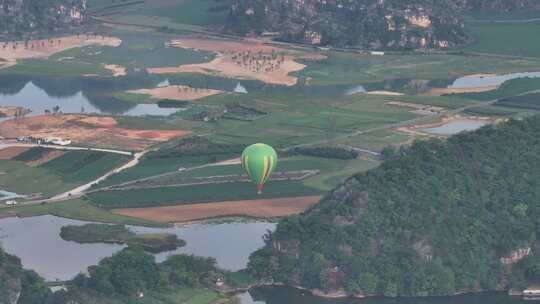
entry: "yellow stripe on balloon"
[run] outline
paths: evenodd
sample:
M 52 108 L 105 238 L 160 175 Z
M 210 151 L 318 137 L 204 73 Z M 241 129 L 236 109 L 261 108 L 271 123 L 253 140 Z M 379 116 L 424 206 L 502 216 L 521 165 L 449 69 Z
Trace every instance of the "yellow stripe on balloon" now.
M 272 156 L 269 156 L 268 159 L 269 160 L 269 164 L 265 178 L 264 182 L 266 182 L 269 178 L 270 177 L 273 166 L 273 162 L 274 160 Z
M 266 179 L 268 167 L 268 156 L 265 156 L 264 158 L 264 162 L 263 175 L 261 179 L 261 183 L 264 183 Z

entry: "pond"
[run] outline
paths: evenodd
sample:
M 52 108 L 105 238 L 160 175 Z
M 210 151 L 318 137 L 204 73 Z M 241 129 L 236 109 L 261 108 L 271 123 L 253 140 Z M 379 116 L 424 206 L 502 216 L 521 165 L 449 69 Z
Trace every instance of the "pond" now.
M 470 88 L 479 87 L 494 86 L 498 86 L 509 80 L 528 77 L 533 78 L 540 77 L 540 72 L 527 72 L 523 73 L 514 73 L 501 75 L 473 76 L 467 76 L 456 79 L 448 88 Z
M 472 131 L 477 129 L 487 124 L 487 122 L 483 121 L 465 119 L 461 119 L 447 123 L 446 123 L 438 127 L 421 129 L 421 131 L 433 134 L 440 135 L 451 135 L 466 131 Z
M 522 304 L 528 302 L 518 297 L 511 297 L 503 293 L 484 293 L 450 297 L 409 298 L 384 298 L 378 297 L 359 299 L 328 299 L 312 296 L 309 292 L 303 291 L 288 287 L 262 287 L 255 288 L 246 293 L 239 295 L 241 304 Z
M 109 256 L 122 249 L 124 245 L 106 244 L 80 244 L 61 239 L 59 235 L 61 227 L 65 225 L 82 225 L 86 222 L 46 215 L 32 218 L 6 218 L 0 220 L 0 241 L 2 246 L 8 253 L 18 256 L 25 268 L 34 270 L 47 280 L 69 280 L 80 272 L 86 271 L 88 266 L 97 264 L 102 258 Z M 275 229 L 275 223 L 256 221 L 234 221 L 228 222 L 201 223 L 165 228 L 129 227 L 138 233 L 149 232 L 174 233 L 187 242 L 186 246 L 173 251 L 157 254 L 155 259 L 159 262 L 165 260 L 170 254 L 183 253 L 216 258 L 219 267 L 229 270 L 238 270 L 246 267 L 250 253 L 263 246 L 263 235 L 269 230 Z

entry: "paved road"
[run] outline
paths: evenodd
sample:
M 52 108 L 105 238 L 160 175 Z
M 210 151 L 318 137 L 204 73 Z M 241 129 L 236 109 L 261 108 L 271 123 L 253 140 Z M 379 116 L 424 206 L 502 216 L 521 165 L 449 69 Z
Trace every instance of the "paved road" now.
M 86 150 L 118 154 L 132 156 L 132 151 L 126 151 L 110 149 L 92 148 L 87 147 L 67 146 L 50 145 L 42 144 L 41 145 L 28 143 L 21 143 L 14 140 L 0 140 L 0 149 L 11 147 L 41 147 L 54 149 L 61 150 Z
M 62 201 L 81 197 L 86 191 L 92 187 L 92 185 L 103 181 L 112 175 L 120 172 L 137 165 L 141 159 L 148 151 L 139 152 L 133 155 L 132 152 L 118 150 L 94 148 L 79 147 L 67 146 L 45 145 L 29 144 L 21 143 L 11 140 L 0 140 L 0 149 L 11 147 L 43 147 L 62 150 L 86 150 L 120 154 L 123 155 L 134 156 L 133 159 L 119 167 L 113 169 L 97 179 L 66 192 L 55 196 L 51 198 L 29 201 L 19 203 L 19 205 L 35 205 L 45 203 Z M 0 205 L 0 208 L 4 208 L 7 206 Z

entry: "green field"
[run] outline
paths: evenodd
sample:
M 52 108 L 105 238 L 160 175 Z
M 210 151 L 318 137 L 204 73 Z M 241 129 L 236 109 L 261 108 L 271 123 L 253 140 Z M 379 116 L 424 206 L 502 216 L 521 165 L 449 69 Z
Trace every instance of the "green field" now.
M 167 18 L 172 22 L 182 24 L 187 24 L 201 26 L 208 26 L 224 24 L 228 14 L 228 10 L 227 6 L 221 6 L 222 10 L 218 10 L 219 6 L 219 1 L 209 0 L 182 0 L 170 5 L 165 5 L 160 7 L 150 8 L 144 11 L 144 14 L 150 16 L 155 16 Z
M 315 85 L 360 84 L 395 79 L 450 79 L 477 73 L 507 73 L 519 71 L 540 70 L 540 60 L 534 59 L 504 59 L 481 56 L 435 55 L 400 55 L 372 56 L 349 53 L 342 53 L 330 52 L 327 59 L 308 63 L 308 67 L 296 74 L 303 78 L 312 77 L 310 84 Z M 502 39 L 498 38 L 499 43 L 507 43 Z
M 471 52 L 497 54 L 514 56 L 531 57 L 540 57 L 540 41 L 535 38 L 540 30 L 540 22 L 534 22 L 526 23 L 518 22 L 514 23 L 510 22 L 506 23 L 480 22 L 470 22 L 466 25 L 476 40 L 477 41 L 463 50 Z M 508 61 L 506 59 L 500 61 Z
M 47 169 L 39 167 L 30 167 L 21 162 L 16 161 L 0 160 L 0 171 L 7 173 L 0 175 L 0 188 L 14 193 L 29 195 L 34 194 L 46 197 L 74 188 L 76 184 L 65 181 L 62 177 L 54 173 Z
M 114 168 L 119 167 L 122 163 L 127 162 L 129 158 L 126 156 L 117 154 L 91 151 L 70 151 L 60 157 L 48 162 L 41 166 L 49 170 L 62 177 L 64 180 L 77 183 L 84 183 L 96 179 Z
M 48 197 L 68 190 L 74 188 L 78 185 L 94 180 L 128 160 L 127 156 L 109 153 L 89 151 L 70 151 L 59 157 L 37 167 L 31 167 L 27 165 L 22 161 L 12 160 L 0 160 L 0 171 L 7 173 L 0 175 L 0 189 L 28 195 L 36 195 L 42 197 Z M 47 150 L 39 147 L 31 149 L 20 155 L 16 159 L 28 161 L 37 159 L 44 154 Z
M 417 117 L 406 109 L 386 105 L 388 99 L 382 96 L 368 95 L 359 95 L 330 99 L 325 97 L 305 96 L 287 96 L 282 95 L 266 96 L 259 94 L 245 94 L 237 99 L 242 101 L 245 105 L 257 108 L 261 100 L 269 100 L 273 103 L 281 105 L 279 109 L 275 109 L 263 117 L 251 122 L 232 120 L 222 120 L 214 124 L 214 131 L 210 138 L 214 141 L 235 144 L 249 144 L 261 141 L 279 147 L 283 147 L 330 138 L 340 134 L 350 133 L 354 131 L 368 129 L 411 119 Z M 215 104 L 226 102 L 225 97 L 214 96 L 203 100 L 206 102 Z
M 253 184 L 249 183 L 238 182 L 189 186 L 123 190 L 97 192 L 89 194 L 88 197 L 92 204 L 106 209 L 119 208 L 160 206 L 168 205 L 211 202 L 233 200 L 286 197 L 312 195 L 320 194 L 321 191 L 304 185 L 300 182 L 286 181 L 270 181 L 265 188 L 265 192 L 261 195 L 257 195 Z

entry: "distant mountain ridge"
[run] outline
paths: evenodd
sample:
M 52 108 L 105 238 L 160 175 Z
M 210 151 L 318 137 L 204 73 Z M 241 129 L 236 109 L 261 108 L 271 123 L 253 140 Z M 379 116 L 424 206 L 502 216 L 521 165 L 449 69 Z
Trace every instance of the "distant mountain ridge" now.
M 462 13 L 468 10 L 487 10 L 508 11 L 529 8 L 540 9 L 540 3 L 535 0 L 447 0 L 443 1 L 431 0 L 319 0 L 232 0 L 228 29 L 237 33 L 258 32 L 256 33 L 272 32 L 282 39 L 319 45 L 352 46 L 368 49 L 446 49 L 469 42 L 470 38 L 465 31 Z

